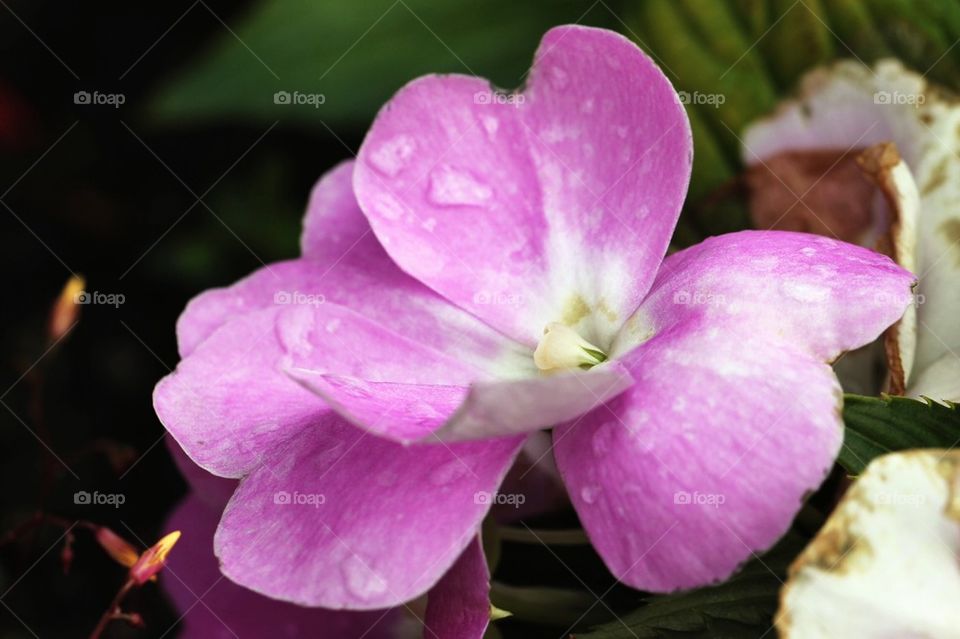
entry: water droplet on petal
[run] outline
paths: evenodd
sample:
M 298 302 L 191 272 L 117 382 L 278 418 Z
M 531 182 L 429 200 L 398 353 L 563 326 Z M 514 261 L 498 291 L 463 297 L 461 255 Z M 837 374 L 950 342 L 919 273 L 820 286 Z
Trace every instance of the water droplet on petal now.
M 580 490 L 580 495 L 584 502 L 588 504 L 593 504 L 601 491 L 601 489 L 597 486 L 585 486 Z
M 351 594 L 363 600 L 367 600 L 381 594 L 387 590 L 387 581 L 359 557 L 355 555 L 351 555 L 340 565 L 346 582 L 347 588 Z
M 434 469 L 429 478 L 430 482 L 436 485 L 441 486 L 449 484 L 463 477 L 469 473 L 470 469 L 462 459 L 454 459 Z
M 598 457 L 604 456 L 612 449 L 616 434 L 617 423 L 612 422 L 608 422 L 601 425 L 594 434 L 592 440 L 592 447 L 594 454 Z
M 553 66 L 550 70 L 550 80 L 553 87 L 558 90 L 566 87 L 568 83 L 569 77 L 566 71 L 562 68 L 558 66 Z
M 814 248 L 810 247 L 804 247 L 801 251 L 802 254 L 809 257 L 815 255 L 817 251 Z
M 495 116 L 485 115 L 480 117 L 483 127 L 489 138 L 493 138 L 495 135 L 499 127 L 499 120 Z
M 370 163 L 380 172 L 389 177 L 394 177 L 404 168 L 415 149 L 415 141 L 408 135 L 398 135 L 378 147 L 370 156 Z
M 442 206 L 479 206 L 486 202 L 493 195 L 490 187 L 466 171 L 454 168 L 448 165 L 441 165 L 430 173 L 430 185 L 428 197 L 435 204 Z

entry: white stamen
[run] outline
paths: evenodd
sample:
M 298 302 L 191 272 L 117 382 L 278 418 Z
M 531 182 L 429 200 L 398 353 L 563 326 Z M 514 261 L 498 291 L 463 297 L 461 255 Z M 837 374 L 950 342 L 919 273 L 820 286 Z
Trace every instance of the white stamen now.
M 543 335 L 534 353 L 534 361 L 537 367 L 544 371 L 592 367 L 606 360 L 606 356 L 599 348 L 582 338 L 576 331 L 561 323 L 553 322 L 547 325 Z

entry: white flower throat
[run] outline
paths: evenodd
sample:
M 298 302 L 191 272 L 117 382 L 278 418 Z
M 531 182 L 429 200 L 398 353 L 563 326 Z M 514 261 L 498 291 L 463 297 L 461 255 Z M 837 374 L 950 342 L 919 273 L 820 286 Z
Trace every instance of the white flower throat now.
M 607 360 L 607 355 L 598 347 L 583 338 L 571 328 L 558 322 L 551 322 L 545 327 L 543 336 L 540 340 L 533 356 L 535 364 L 542 371 L 549 372 L 572 369 L 588 369 Z

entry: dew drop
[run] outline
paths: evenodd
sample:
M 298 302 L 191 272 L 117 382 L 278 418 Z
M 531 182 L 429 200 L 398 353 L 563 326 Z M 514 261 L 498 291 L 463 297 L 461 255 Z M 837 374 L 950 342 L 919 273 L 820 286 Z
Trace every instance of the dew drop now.
M 415 149 L 415 141 L 408 135 L 398 135 L 378 147 L 370 156 L 370 160 L 374 167 L 383 174 L 389 177 L 394 177 L 404 168 Z
M 597 429 L 592 438 L 592 447 L 594 455 L 598 457 L 603 457 L 611 450 L 616 436 L 616 432 L 617 424 L 610 422 L 603 424 Z
M 355 555 L 352 555 L 342 562 L 341 567 L 347 587 L 351 594 L 363 600 L 367 600 L 380 594 L 387 590 L 387 583 L 385 579 L 374 571 L 368 564 Z
M 464 170 L 456 169 L 448 165 L 442 165 L 433 170 L 430 175 L 429 199 L 435 204 L 442 206 L 479 206 L 486 202 L 493 195 L 490 187 Z
M 600 488 L 597 486 L 585 486 L 580 490 L 580 495 L 584 502 L 588 504 L 593 504 L 596 500 L 600 492 Z
M 465 476 L 470 470 L 464 461 L 458 459 L 454 459 L 434 469 L 430 475 L 429 479 L 432 484 L 439 486 L 448 485 Z
M 551 83 L 555 89 L 563 89 L 567 86 L 569 79 L 567 72 L 562 68 L 558 66 L 553 66 L 550 70 L 550 77 Z
M 493 138 L 498 130 L 499 126 L 499 120 L 495 116 L 485 115 L 481 117 L 482 125 L 489 138 Z

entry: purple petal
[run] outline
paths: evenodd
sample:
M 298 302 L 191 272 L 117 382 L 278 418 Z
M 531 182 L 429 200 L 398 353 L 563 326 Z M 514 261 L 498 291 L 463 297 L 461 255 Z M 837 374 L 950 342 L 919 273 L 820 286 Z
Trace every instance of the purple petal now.
M 171 552 L 161 578 L 161 583 L 181 619 L 177 636 L 186 639 L 261 639 L 265 637 L 311 637 L 317 639 L 337 639 L 362 636 L 366 639 L 384 639 L 396 637 L 403 616 L 400 610 L 359 612 L 300 607 L 290 603 L 267 598 L 235 584 L 221 574 L 213 550 L 213 538 L 219 511 L 211 509 L 195 495 L 190 495 L 176 508 L 168 521 L 166 529 L 181 530 L 183 534 L 175 549 Z
M 289 374 L 319 395 L 348 420 L 366 430 L 396 441 L 454 441 L 506 436 L 533 432 L 576 417 L 617 395 L 633 383 L 629 372 L 617 362 L 610 362 L 586 371 L 571 371 L 553 375 L 514 379 L 478 381 L 466 386 L 367 381 L 356 377 L 322 374 L 299 368 L 292 369 Z
M 641 301 L 664 254 L 686 190 L 691 164 L 690 125 L 672 87 L 654 63 L 626 38 L 605 30 L 570 25 L 553 29 L 544 36 L 523 95 L 494 94 L 483 79 L 452 75 L 428 76 L 408 84 L 381 111 L 362 146 L 354 177 L 355 192 L 381 243 L 403 269 L 501 331 L 533 346 L 547 322 L 569 318 L 588 339 L 605 344 Z
M 167 376 L 160 381 L 154 391 L 154 407 L 161 422 L 193 461 L 207 471 L 223 477 L 240 478 L 260 465 L 263 455 L 281 445 L 306 427 L 313 427 L 319 417 L 330 411 L 321 399 L 292 382 L 279 368 L 286 351 L 275 326 L 284 307 L 276 306 L 249 313 L 229 322 L 204 341 Z
M 211 474 L 193 462 L 173 437 L 165 436 L 165 443 L 176 466 L 188 484 L 192 492 L 212 509 L 221 512 L 238 486 L 238 480 L 224 478 Z
M 391 325 L 398 332 L 418 339 L 433 338 L 442 346 L 451 341 L 463 344 L 475 354 L 493 353 L 516 346 L 402 271 L 391 261 L 377 241 L 352 195 L 350 180 L 353 164 L 348 162 L 340 165 L 322 177 L 314 189 L 304 222 L 305 228 L 302 240 L 304 259 L 275 263 L 257 271 L 229 287 L 209 290 L 192 299 L 176 324 L 181 357 L 186 357 L 219 327 L 231 320 L 259 309 L 280 306 L 338 304 L 347 306 L 370 319 Z
M 522 437 L 473 443 L 406 447 L 367 434 L 329 415 L 265 458 L 263 464 L 243 480 L 225 512 L 214 542 L 224 573 L 237 582 L 270 596 L 310 606 L 359 609 L 392 607 L 423 594 L 438 581 L 474 537 L 490 503 L 484 496 L 495 491 L 523 443 Z
M 728 325 L 745 327 L 748 331 L 785 338 L 822 361 L 831 361 L 845 351 L 867 344 L 901 316 L 912 301 L 911 288 L 916 278 L 885 256 L 870 250 L 817 235 L 776 231 L 743 231 L 709 239 L 666 259 L 647 299 L 619 336 L 613 349 L 615 357 L 628 351 L 648 336 L 678 321 L 698 316 L 719 330 L 727 330 Z
M 154 403 L 159 418 L 195 463 L 219 476 L 240 477 L 260 463 L 260 456 L 314 422 L 328 408 L 322 400 L 293 381 L 283 371 L 292 367 L 324 372 L 331 370 L 374 380 L 394 380 L 467 386 L 471 381 L 522 366 L 533 367 L 528 353 L 423 287 L 386 289 L 385 282 L 351 294 L 364 315 L 326 300 L 315 304 L 278 303 L 233 317 L 203 341 L 155 388 Z M 288 275 L 314 273 L 311 261 L 289 263 Z M 270 274 L 263 270 L 258 282 L 260 302 L 269 294 Z M 389 331 L 374 320 L 389 322 Z
M 460 558 L 429 593 L 425 620 L 424 639 L 482 639 L 490 620 L 489 581 L 490 576 L 480 540 L 476 538 L 464 551 Z
M 913 277 L 880 254 L 819 237 L 787 233 L 740 233 L 711 240 L 668 258 L 648 299 L 628 325 L 621 346 L 648 339 L 622 357 L 637 382 L 633 387 L 580 421 L 554 429 L 556 459 L 574 504 L 594 545 L 618 580 L 643 590 L 668 591 L 724 579 L 753 554 L 769 547 L 787 530 L 805 495 L 817 487 L 831 467 L 842 440 L 840 387 L 826 361 L 843 351 L 869 343 L 901 315 L 908 304 Z

